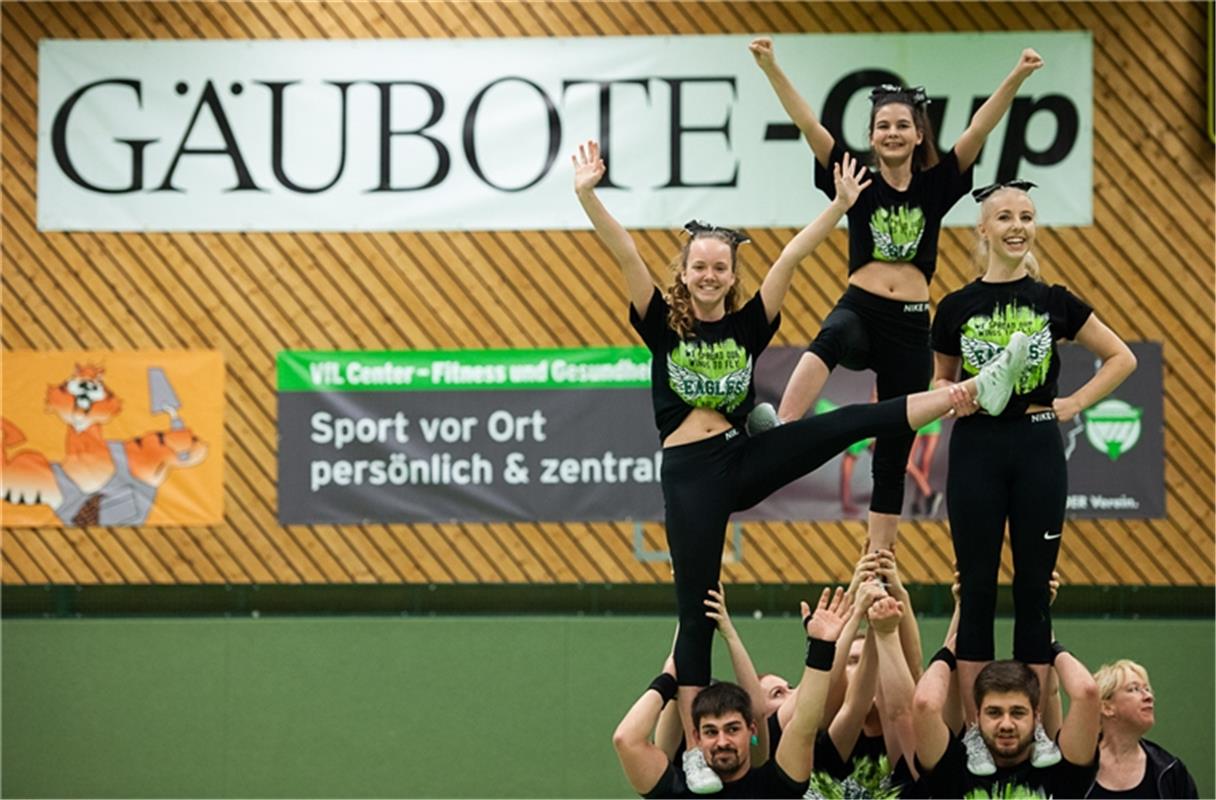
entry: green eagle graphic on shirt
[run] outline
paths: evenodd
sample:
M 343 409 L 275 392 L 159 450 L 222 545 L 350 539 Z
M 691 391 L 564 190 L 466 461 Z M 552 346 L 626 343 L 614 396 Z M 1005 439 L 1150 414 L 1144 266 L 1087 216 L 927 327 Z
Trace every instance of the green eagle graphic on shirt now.
M 925 228 L 925 215 L 919 207 L 909 209 L 906 205 L 896 209 L 876 208 L 870 219 L 870 228 L 874 246 L 872 257 L 877 260 L 892 262 L 910 261 L 915 255 Z
M 682 342 L 668 354 L 667 363 L 669 386 L 687 404 L 695 408 L 710 408 L 729 413 L 738 407 L 746 398 L 752 377 L 752 357 L 733 338 L 714 343 L 696 342 Z
M 960 340 L 963 368 L 970 375 L 976 375 L 982 367 L 1002 352 L 1012 333 L 1019 330 L 1030 338 L 1027 366 L 1014 388 L 1015 394 L 1024 394 L 1041 385 L 1046 378 L 1050 366 L 1053 340 L 1047 315 L 1012 303 L 995 309 L 992 316 L 974 316 L 962 326 Z

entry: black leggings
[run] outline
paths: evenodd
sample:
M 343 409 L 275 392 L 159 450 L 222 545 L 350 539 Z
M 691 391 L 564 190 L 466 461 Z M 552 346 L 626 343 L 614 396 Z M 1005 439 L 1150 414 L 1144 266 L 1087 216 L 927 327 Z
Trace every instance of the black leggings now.
M 993 632 L 999 565 L 1007 519 L 1013 560 L 1013 593 L 1015 616 L 1013 657 L 1025 663 L 1040 664 L 1051 662 L 1051 629 L 1049 582 L 1059 554 L 1067 494 L 1066 462 L 1056 414 L 1049 411 L 1007 419 L 975 415 L 957 421 L 950 440 L 947 502 L 950 525 L 961 582 L 960 616 L 956 657 L 970 661 L 990 661 L 996 656 Z
M 838 364 L 852 370 L 873 369 L 877 377 L 877 398 L 882 400 L 924 391 L 929 387 L 932 371 L 932 355 L 929 342 L 929 314 L 927 302 L 908 302 L 884 298 L 851 285 L 825 319 L 820 331 L 807 350 L 823 360 L 830 372 Z M 873 488 L 870 509 L 875 512 L 898 515 L 902 512 L 907 461 L 915 438 L 915 430 L 877 438 L 872 463 Z
M 707 592 L 718 583 L 726 528 L 731 513 L 752 507 L 781 487 L 814 470 L 859 439 L 910 430 L 906 413 L 906 398 L 900 397 L 885 402 L 847 406 L 835 411 L 794 422 L 751 437 L 735 428 L 705 440 L 663 449 L 661 479 L 666 511 L 666 533 L 673 566 L 680 626 L 674 651 L 678 680 L 681 685 L 704 686 L 709 684 L 714 623 L 705 616 Z

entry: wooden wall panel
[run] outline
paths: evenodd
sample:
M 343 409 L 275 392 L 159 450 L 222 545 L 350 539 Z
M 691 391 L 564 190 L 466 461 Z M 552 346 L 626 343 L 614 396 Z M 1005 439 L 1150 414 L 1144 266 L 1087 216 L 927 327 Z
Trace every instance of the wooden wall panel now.
M 633 342 L 621 297 L 601 292 L 600 271 L 614 268 L 589 232 L 178 234 L 38 233 L 35 222 L 37 41 L 43 38 L 343 38 L 573 36 L 770 32 L 1092 30 L 1094 39 L 1094 226 L 1040 231 L 1046 278 L 1066 283 L 1097 306 L 1102 317 L 1128 338 L 1164 341 L 1167 517 L 1160 521 L 1071 522 L 1059 565 L 1066 582 L 1091 584 L 1213 585 L 1213 399 L 1213 147 L 1204 130 L 1205 6 L 1201 3 L 936 3 L 474 2 L 284 3 L 5 3 L 2 8 L 3 220 L 3 347 L 40 349 L 209 347 L 223 351 L 227 367 L 225 524 L 212 528 L 6 529 L 1 549 L 3 583 L 648 583 L 670 581 L 668 565 L 635 558 L 633 525 L 554 523 L 326 526 L 280 526 L 276 521 L 274 355 L 279 349 L 581 346 Z M 767 583 L 822 582 L 846 577 L 865 531 L 859 522 L 769 523 L 745 525 L 743 559 L 724 566 L 725 580 Z M 804 345 L 843 288 L 846 238 L 835 232 L 791 291 L 779 344 Z M 953 560 L 948 531 L 941 523 L 905 522 L 902 566 L 911 582 L 947 582 Z M 968 232 L 943 232 L 934 300 L 971 277 Z M 743 276 L 753 287 L 792 229 L 757 230 Z M 674 231 L 642 230 L 635 234 L 646 261 L 659 271 L 679 243 Z M 650 522 L 641 529 L 645 549 L 663 549 L 662 526 Z

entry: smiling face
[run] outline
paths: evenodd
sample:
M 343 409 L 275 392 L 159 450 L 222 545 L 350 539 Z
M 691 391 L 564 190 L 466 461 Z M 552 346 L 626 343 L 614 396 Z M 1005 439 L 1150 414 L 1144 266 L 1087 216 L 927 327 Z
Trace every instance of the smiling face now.
M 978 226 L 978 233 L 985 243 L 989 258 L 989 264 L 996 260 L 1010 266 L 1018 265 L 1032 249 L 1036 234 L 1036 218 L 1034 205 L 1027 193 L 1019 189 L 1001 188 L 984 200 L 981 221 Z
M 897 166 L 911 159 L 916 148 L 923 140 L 924 136 L 915 123 L 912 107 L 903 103 L 893 102 L 879 106 L 873 113 L 870 135 L 870 143 L 880 162 L 885 165 Z
M 680 276 L 681 282 L 686 286 L 695 305 L 702 311 L 717 311 L 719 306 L 724 306 L 726 296 L 736 279 L 733 254 L 730 245 L 724 240 L 709 236 L 701 236 L 690 241 L 686 262 Z

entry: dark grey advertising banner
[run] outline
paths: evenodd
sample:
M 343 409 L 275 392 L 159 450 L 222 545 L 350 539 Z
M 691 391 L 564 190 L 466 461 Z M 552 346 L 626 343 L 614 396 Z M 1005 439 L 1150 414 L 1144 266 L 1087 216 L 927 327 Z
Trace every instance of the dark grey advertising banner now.
M 309 523 L 659 520 L 664 516 L 659 481 L 661 452 L 650 402 L 648 352 L 641 347 L 531 350 L 338 352 L 284 351 L 278 356 L 279 422 L 279 519 L 283 524 Z M 1112 396 L 1061 428 L 1069 458 L 1070 485 L 1069 514 L 1078 517 L 1150 517 L 1164 515 L 1160 345 L 1135 344 L 1140 369 Z M 812 474 L 785 488 L 738 518 L 808 520 L 861 518 L 869 501 L 871 443 L 859 442 Z M 949 422 L 922 430 L 910 460 L 906 512 L 908 516 L 942 517 Z M 812 414 L 872 398 L 873 373 L 835 370 Z M 802 351 L 796 348 L 770 348 L 756 364 L 760 399 L 776 400 Z M 1093 374 L 1093 359 L 1078 348 L 1064 348 L 1061 392 L 1069 392 Z
M 1112 394 L 1070 421 L 1059 423 L 1068 464 L 1068 516 L 1072 518 L 1159 518 L 1165 516 L 1162 354 L 1160 342 L 1134 342 L 1129 344 L 1139 363 L 1135 372 Z M 776 492 L 755 508 L 737 515 L 738 519 L 864 519 L 870 498 L 873 443 L 862 441 L 824 465 L 817 472 Z M 906 482 L 904 516 L 910 518 L 944 518 L 948 451 L 952 420 L 921 429 L 910 456 Z M 826 411 L 841 405 L 870 401 L 874 395 L 874 373 L 839 369 L 834 370 L 811 413 Z M 760 358 L 757 370 L 757 396 L 776 404 L 803 350 L 799 348 L 771 348 Z M 1066 344 L 1060 347 L 1059 395 L 1067 396 L 1091 378 L 1100 364 L 1081 346 Z

